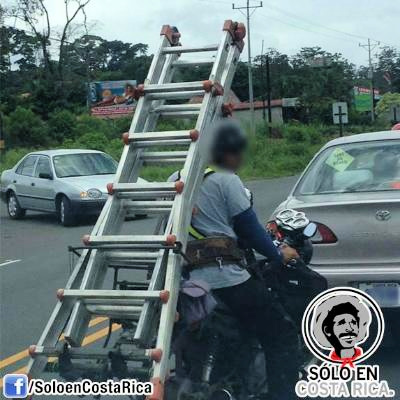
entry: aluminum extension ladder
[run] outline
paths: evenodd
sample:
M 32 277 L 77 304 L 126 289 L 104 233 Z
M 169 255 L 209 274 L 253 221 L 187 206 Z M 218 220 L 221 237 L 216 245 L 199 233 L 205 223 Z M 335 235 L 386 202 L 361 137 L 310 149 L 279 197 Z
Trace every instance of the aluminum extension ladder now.
M 162 400 L 164 383 L 169 370 L 170 345 L 173 327 L 176 320 L 176 310 L 182 266 L 194 201 L 203 178 L 203 172 L 208 162 L 210 125 L 215 121 L 231 111 L 231 106 L 224 103 L 230 88 L 237 62 L 244 45 L 245 26 L 227 19 L 223 26 L 223 35 L 219 44 L 196 48 L 180 46 L 178 30 L 165 24 L 162 29 L 159 48 L 152 61 L 145 84 L 135 88 L 138 102 L 129 132 L 123 135 L 124 148 L 114 182 L 107 186 L 109 197 L 91 233 L 83 238 L 84 248 L 65 288 L 57 291 L 58 302 L 37 345 L 30 346 L 31 359 L 28 366 L 29 377 L 38 377 L 45 368 L 49 357 L 59 357 L 66 347 L 64 340 L 68 343 L 70 359 L 99 359 L 107 357 L 106 353 L 92 349 L 82 349 L 81 345 L 87 331 L 91 317 L 100 315 L 134 323 L 134 333 L 125 341 L 132 346 L 129 351 L 121 355 L 125 361 L 137 361 L 148 359 L 151 367 L 148 377 L 154 384 L 154 393 L 149 399 Z M 121 235 L 121 228 L 128 212 L 139 214 L 165 214 L 167 219 L 166 229 L 161 234 L 147 235 Z M 150 268 L 151 278 L 137 290 L 102 290 L 108 268 L 112 266 L 126 269 L 133 273 Z M 136 183 L 142 166 L 150 163 L 163 164 L 184 162 L 180 182 Z M 174 71 L 183 66 L 190 66 L 212 64 L 212 69 L 208 81 L 172 83 Z M 193 130 L 154 132 L 159 116 L 179 118 L 198 117 Z M 180 60 L 181 54 L 195 52 L 216 52 L 214 57 L 203 60 Z M 195 96 L 203 96 L 202 104 L 188 104 L 187 100 Z M 186 146 L 188 151 L 175 150 L 166 152 L 167 146 L 173 149 L 177 146 Z M 174 100 L 172 104 L 165 103 Z M 156 151 L 151 151 L 156 146 Z

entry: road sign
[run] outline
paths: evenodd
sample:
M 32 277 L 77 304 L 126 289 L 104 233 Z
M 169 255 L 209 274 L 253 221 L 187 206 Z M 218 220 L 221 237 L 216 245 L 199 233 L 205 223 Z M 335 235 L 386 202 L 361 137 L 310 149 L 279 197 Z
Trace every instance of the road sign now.
M 347 124 L 348 122 L 348 107 L 346 102 L 337 102 L 332 104 L 333 123 L 336 124 Z

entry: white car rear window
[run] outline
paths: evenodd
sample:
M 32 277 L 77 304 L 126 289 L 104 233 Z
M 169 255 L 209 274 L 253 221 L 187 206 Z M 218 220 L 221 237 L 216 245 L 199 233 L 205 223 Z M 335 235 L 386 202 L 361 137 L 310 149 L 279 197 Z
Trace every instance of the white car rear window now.
M 322 152 L 311 164 L 296 190 L 297 195 L 306 195 L 332 193 L 343 193 L 389 191 L 400 190 L 400 141 L 395 140 L 387 141 L 365 142 L 347 144 L 331 147 Z

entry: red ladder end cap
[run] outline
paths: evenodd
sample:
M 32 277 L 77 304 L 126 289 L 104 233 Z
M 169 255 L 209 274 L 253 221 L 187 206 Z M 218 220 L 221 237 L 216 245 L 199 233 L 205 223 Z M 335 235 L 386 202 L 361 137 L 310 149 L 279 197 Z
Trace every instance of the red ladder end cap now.
M 162 290 L 160 293 L 160 298 L 162 302 L 162 303 L 166 304 L 168 302 L 170 294 L 168 290 Z
M 240 41 L 243 40 L 246 35 L 246 28 L 244 24 L 245 23 L 238 23 L 237 27 L 235 31 L 235 39 L 236 41 Z
M 203 81 L 203 89 L 204 89 L 206 93 L 208 93 L 212 90 L 213 84 L 214 83 L 210 80 L 207 80 Z
M 161 349 L 152 349 L 150 352 L 150 359 L 158 363 L 161 361 L 162 355 L 163 353 Z
M 231 116 L 233 111 L 234 107 L 232 103 L 226 103 L 222 105 L 221 109 L 223 117 L 226 117 Z
M 31 355 L 29 356 L 33 358 L 35 354 L 36 350 L 36 345 L 30 345 L 28 349 L 28 354 Z
M 135 100 L 139 100 L 140 97 L 144 96 L 144 84 L 140 84 L 135 88 L 134 95 Z
M 166 243 L 168 246 L 172 246 L 176 244 L 177 239 L 176 235 L 170 234 L 171 235 L 167 235 L 166 239 Z
M 153 378 L 149 381 L 152 383 L 153 387 L 153 394 L 150 395 L 146 397 L 146 400 L 163 400 L 164 396 L 164 385 L 160 378 Z
M 64 289 L 58 289 L 56 293 L 57 298 L 61 301 L 63 300 L 64 294 Z
M 182 181 L 178 181 L 176 182 L 175 183 L 175 189 L 178 194 L 181 194 L 183 192 L 184 186 L 184 182 Z
M 224 93 L 224 89 L 222 85 L 218 82 L 215 81 L 213 84 L 212 91 L 213 96 L 222 96 Z
M 122 134 L 122 140 L 125 145 L 128 145 L 129 143 L 129 132 L 126 132 Z
M 114 195 L 113 183 L 108 183 L 106 186 L 108 194 L 112 195 L 113 193 Z
M 85 246 L 88 246 L 90 243 L 90 236 L 91 235 L 87 234 L 82 237 L 82 241 Z
M 191 130 L 189 135 L 191 140 L 194 142 L 198 140 L 199 135 L 199 131 L 196 129 L 192 129 L 194 130 Z

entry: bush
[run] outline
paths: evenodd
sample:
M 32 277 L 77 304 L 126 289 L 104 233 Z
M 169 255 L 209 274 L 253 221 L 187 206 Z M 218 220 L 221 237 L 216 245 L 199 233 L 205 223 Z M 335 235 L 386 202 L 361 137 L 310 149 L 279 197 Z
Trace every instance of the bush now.
M 5 139 L 8 147 L 20 147 L 45 146 L 49 143 L 48 128 L 38 115 L 34 114 L 32 110 L 18 106 L 17 108 L 5 118 L 5 133 L 6 131 Z
M 106 137 L 104 133 L 100 132 L 90 132 L 85 134 L 79 138 L 77 140 L 75 143 L 78 148 L 92 149 L 95 150 L 103 151 L 107 151 L 108 145 L 109 145 L 109 141 Z
M 76 116 L 69 111 L 65 110 L 57 111 L 50 114 L 48 122 L 49 134 L 50 138 L 57 143 L 62 143 L 63 140 L 68 139 L 74 139 L 76 132 L 75 125 L 76 127 Z
M 285 138 L 290 142 L 294 143 L 303 142 L 307 142 L 308 140 L 308 134 L 309 126 L 295 125 L 286 125 L 284 129 L 284 138 Z
M 86 114 L 81 114 L 83 115 L 78 116 L 75 128 L 75 136 L 78 140 L 84 135 L 90 133 L 101 133 L 107 135 L 110 129 L 109 124 L 105 120 L 91 116 Z

